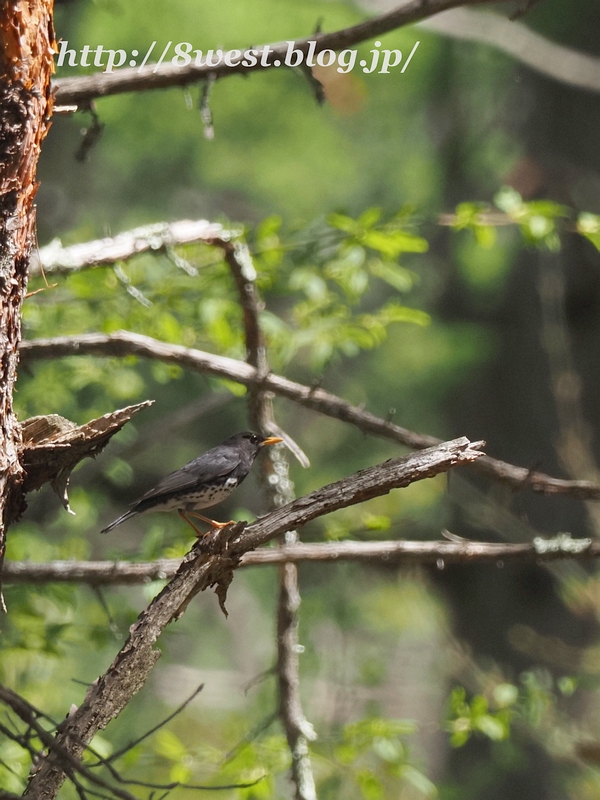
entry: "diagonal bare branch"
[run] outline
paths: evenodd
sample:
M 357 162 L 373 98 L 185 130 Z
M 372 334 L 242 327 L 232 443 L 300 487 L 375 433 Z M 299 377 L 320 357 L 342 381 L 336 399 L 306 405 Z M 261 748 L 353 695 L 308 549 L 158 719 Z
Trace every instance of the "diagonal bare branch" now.
M 559 82 L 594 92 L 600 92 L 600 58 L 571 49 L 547 39 L 521 23 L 513 22 L 497 14 L 476 12 L 463 7 L 421 22 L 420 27 L 450 37 L 490 45 L 506 53 L 532 69 Z
M 462 438 L 404 457 L 390 460 L 320 489 L 270 513 L 253 524 L 238 523 L 222 530 L 212 540 L 208 549 L 204 540 L 197 542 L 186 556 L 173 579 L 139 616 L 126 642 L 107 671 L 90 686 L 83 702 L 65 721 L 54 741 L 56 745 L 40 762 L 23 796 L 40 800 L 53 800 L 65 779 L 63 764 L 55 750 L 65 750 L 78 759 L 97 731 L 103 728 L 122 711 L 132 697 L 142 688 L 161 653 L 154 646 L 163 629 L 182 614 L 190 600 L 199 592 L 224 580 L 228 583 L 242 556 L 247 552 L 285 532 L 324 514 L 387 493 L 391 490 L 446 471 L 454 466 L 469 463 L 481 457 L 480 444 Z
M 143 335 L 124 331 L 111 334 L 84 334 L 77 336 L 35 340 L 21 343 L 21 360 L 26 363 L 35 359 L 50 359 L 74 355 L 120 356 L 136 355 L 176 364 L 191 371 L 229 379 L 247 386 L 259 383 L 267 390 L 320 413 L 354 425 L 364 432 L 387 438 L 413 449 L 423 449 L 440 443 L 436 437 L 410 431 L 351 404 L 321 388 L 309 387 L 273 374 L 261 378 L 256 370 L 244 362 L 177 345 L 168 344 Z M 586 480 L 562 480 L 543 473 L 516 466 L 486 455 L 473 465 L 473 469 L 516 490 L 526 489 L 548 495 L 567 495 L 574 498 L 600 500 L 600 485 Z

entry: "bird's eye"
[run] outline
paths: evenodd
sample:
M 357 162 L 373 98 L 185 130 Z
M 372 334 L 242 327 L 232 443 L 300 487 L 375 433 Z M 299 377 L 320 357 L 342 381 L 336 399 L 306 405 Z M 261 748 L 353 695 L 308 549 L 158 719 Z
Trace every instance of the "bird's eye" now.
M 253 434 L 254 435 L 251 435 L 250 439 L 253 444 L 257 444 L 259 442 L 259 438 L 257 435 Z

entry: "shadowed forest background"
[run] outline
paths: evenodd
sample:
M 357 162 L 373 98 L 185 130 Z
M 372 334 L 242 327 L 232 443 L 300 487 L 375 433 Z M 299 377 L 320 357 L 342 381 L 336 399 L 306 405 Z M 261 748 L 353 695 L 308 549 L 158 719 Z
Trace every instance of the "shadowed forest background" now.
M 90 115 L 56 116 L 40 157 L 37 218 L 40 248 L 58 237 L 65 246 L 164 221 L 207 219 L 244 233 L 255 260 L 272 372 L 327 390 L 411 430 L 447 439 L 486 440 L 486 454 L 564 478 L 599 480 L 600 254 L 592 241 L 574 230 L 578 213 L 600 214 L 600 95 L 540 75 L 490 46 L 447 38 L 415 25 L 379 37 L 384 47 L 416 52 L 405 74 L 317 73 L 328 100 L 320 106 L 305 75 L 285 68 L 216 80 L 209 97 L 215 138 L 206 138 L 199 110 L 199 86 L 124 94 L 95 102 L 104 132 L 83 163 L 74 158 Z M 303 709 L 319 735 L 310 748 L 320 799 L 588 800 L 600 793 L 599 590 L 596 562 L 561 562 L 553 565 L 473 564 L 401 567 L 382 564 L 299 564 L 301 668 Z M 56 412 L 79 424 L 128 404 L 154 399 L 94 461 L 85 460 L 71 478 L 71 517 L 48 487 L 30 498 L 26 515 L 8 534 L 8 560 L 149 559 L 184 556 L 190 545 L 189 529 L 174 514 L 140 516 L 105 537 L 98 531 L 168 472 L 249 425 L 241 386 L 143 359 L 78 357 L 28 363 L 20 373 L 15 398 L 19 419 Z M 287 751 L 277 721 L 249 737 L 276 709 L 274 677 L 277 569 L 265 565 L 238 571 L 229 591 L 227 621 L 211 592 L 200 595 L 159 641 L 163 654 L 149 682 L 116 722 L 94 740 L 95 749 L 108 756 L 173 711 L 201 683 L 205 688 L 180 715 L 126 755 L 121 772 L 144 780 L 234 784 L 269 775 L 253 787 L 212 793 L 178 789 L 177 798 L 288 798 Z M 217 250 L 194 244 L 170 254 L 143 254 L 122 264 L 32 279 L 24 309 L 24 339 L 124 329 L 243 360 L 246 351 L 235 287 Z M 136 586 L 7 585 L 1 679 L 51 715 L 61 716 L 110 662 L 139 612 L 163 584 Z M 468 540 L 520 542 L 564 532 L 592 539 L 600 534 L 598 503 L 511 490 L 461 469 L 310 523 L 301 530 L 302 541 L 439 539 L 443 528 Z M 368 11 L 348 3 L 293 0 L 139 2 L 83 0 L 56 6 L 55 33 L 77 50 L 85 44 L 144 51 L 152 39 L 228 48 L 292 39 L 356 24 Z M 402 452 L 399 446 L 275 398 L 276 419 L 311 459 L 306 470 L 291 456 L 291 474 L 297 496 Z M 516 22 L 574 50 L 600 56 L 595 1 L 543 0 Z M 256 474 L 251 474 L 236 494 L 214 512 L 217 519 L 253 519 L 265 510 Z M 23 749 L 0 740 L 0 785 L 21 792 L 29 762 Z M 540 199 L 541 230 L 490 222 Z M 403 230 L 406 248 L 368 237 L 369 230 Z M 58 78 L 86 72 L 62 67 Z M 358 46 L 365 58 L 373 42 Z

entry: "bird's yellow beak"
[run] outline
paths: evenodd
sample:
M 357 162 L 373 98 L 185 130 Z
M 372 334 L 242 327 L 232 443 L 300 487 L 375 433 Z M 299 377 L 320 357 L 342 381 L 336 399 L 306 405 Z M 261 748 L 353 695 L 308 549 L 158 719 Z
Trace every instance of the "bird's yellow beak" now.
M 273 436 L 266 438 L 260 445 L 261 447 L 269 445 L 271 445 L 282 442 L 284 440 L 280 437 L 274 436 Z

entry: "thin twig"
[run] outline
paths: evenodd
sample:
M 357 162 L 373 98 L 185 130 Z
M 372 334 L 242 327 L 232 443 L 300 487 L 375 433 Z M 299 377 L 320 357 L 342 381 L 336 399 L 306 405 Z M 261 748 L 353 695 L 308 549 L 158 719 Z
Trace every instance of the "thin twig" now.
M 178 86 L 186 87 L 210 76 L 214 80 L 235 74 L 248 74 L 252 71 L 274 68 L 276 62 L 283 63 L 288 49 L 288 42 L 253 47 L 258 54 L 257 63 L 251 67 L 244 67 L 241 61 L 231 67 L 225 62 L 234 63 L 231 57 L 223 58 L 218 66 L 201 65 L 196 66 L 193 62 L 186 66 L 177 66 L 171 63 L 166 63 L 157 68 L 150 64 L 146 71 L 137 68 L 128 68 L 85 76 L 59 79 L 53 83 L 56 89 L 55 102 L 61 106 L 88 106 L 92 99 L 132 91 L 141 91 Z M 315 54 L 327 49 L 341 50 L 404 26 L 430 17 L 445 10 L 467 5 L 472 6 L 489 4 L 493 0 L 413 0 L 392 11 L 353 26 L 331 33 L 314 35 L 294 41 L 294 48 L 306 55 L 312 42 L 316 42 Z
M 94 774 L 89 768 L 82 764 L 79 758 L 71 752 L 67 743 L 62 742 L 39 723 L 38 718 L 46 716 L 15 692 L 4 686 L 0 685 L 0 701 L 9 707 L 36 735 L 48 751 L 50 757 L 57 760 L 60 767 L 78 789 L 74 773 L 78 773 L 94 784 L 109 791 L 120 800 L 138 800 L 131 793 L 113 786 Z M 35 779 L 35 773 L 23 796 L 27 796 L 32 783 Z
M 21 342 L 20 348 L 21 361 L 25 363 L 38 359 L 51 359 L 73 355 L 123 356 L 135 355 L 175 364 L 195 372 L 229 379 L 247 386 L 259 383 L 265 389 L 306 407 L 355 426 L 364 432 L 390 439 L 413 449 L 427 448 L 441 442 L 435 437 L 410 431 L 357 407 L 318 387 L 308 387 L 272 373 L 261 379 L 256 369 L 241 361 L 177 345 L 170 344 L 139 334 L 123 331 L 110 334 L 87 334 Z M 589 481 L 564 480 L 486 456 L 473 464 L 473 469 L 516 490 L 528 490 L 549 495 L 561 494 L 580 499 L 600 500 L 600 485 Z
M 274 721 L 278 720 L 278 714 L 275 712 L 270 714 L 262 720 L 239 741 L 226 755 L 222 764 L 226 764 L 231 761 L 250 743 L 256 739 L 270 727 Z
M 103 760 L 101 763 L 111 762 L 116 760 L 128 752 L 167 724 L 184 710 L 204 688 L 204 684 L 200 684 L 193 693 L 170 714 L 159 723 L 151 728 L 138 738 L 132 741 L 122 748 L 114 752 L 108 758 Z

